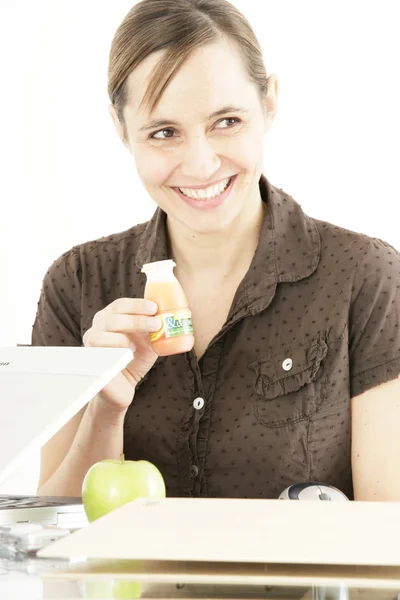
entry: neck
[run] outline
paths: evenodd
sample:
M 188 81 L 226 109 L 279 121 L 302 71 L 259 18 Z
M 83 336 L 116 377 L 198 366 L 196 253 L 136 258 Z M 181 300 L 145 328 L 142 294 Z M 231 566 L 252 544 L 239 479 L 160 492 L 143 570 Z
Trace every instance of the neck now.
M 198 233 L 187 228 L 179 222 L 167 219 L 167 225 L 170 239 L 172 256 L 177 265 L 176 272 L 190 279 L 194 273 L 206 272 L 210 275 L 214 274 L 218 277 L 222 276 L 228 278 L 236 272 L 238 268 L 245 264 L 249 265 L 254 255 L 259 239 L 264 213 L 264 204 L 259 195 L 250 207 L 241 214 L 224 230 L 210 233 Z M 216 262 L 216 253 L 219 257 Z

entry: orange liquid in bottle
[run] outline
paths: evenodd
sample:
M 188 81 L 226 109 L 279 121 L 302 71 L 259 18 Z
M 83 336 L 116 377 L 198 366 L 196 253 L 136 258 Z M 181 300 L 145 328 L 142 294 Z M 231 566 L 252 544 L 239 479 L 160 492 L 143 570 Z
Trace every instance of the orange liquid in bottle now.
M 162 321 L 162 326 L 160 330 L 150 334 L 150 339 L 154 352 L 160 356 L 164 356 L 182 353 L 189 351 L 193 348 L 194 340 L 190 309 L 182 287 L 174 275 L 173 270 L 175 263 L 171 260 L 165 260 L 144 265 L 142 271 L 146 273 L 147 279 L 145 288 L 144 297 L 157 303 L 158 311 L 155 316 L 159 317 Z

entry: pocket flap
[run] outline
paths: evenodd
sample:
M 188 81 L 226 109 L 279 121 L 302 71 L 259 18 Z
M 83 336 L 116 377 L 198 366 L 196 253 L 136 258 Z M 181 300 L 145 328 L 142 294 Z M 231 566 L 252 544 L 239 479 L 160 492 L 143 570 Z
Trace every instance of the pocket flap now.
M 325 332 L 321 332 L 312 339 L 296 346 L 286 347 L 266 360 L 252 362 L 249 367 L 256 372 L 256 378 L 254 384 L 254 389 L 257 393 L 267 399 L 272 399 L 279 396 L 283 396 L 298 390 L 305 385 L 311 382 L 315 377 L 321 364 L 327 353 L 328 349 L 325 337 Z

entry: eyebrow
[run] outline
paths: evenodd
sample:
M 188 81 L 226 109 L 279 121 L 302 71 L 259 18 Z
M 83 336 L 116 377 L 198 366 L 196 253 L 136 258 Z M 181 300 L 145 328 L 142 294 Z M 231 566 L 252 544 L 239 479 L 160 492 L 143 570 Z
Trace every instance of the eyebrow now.
M 179 126 L 183 125 L 179 122 L 170 120 L 161 119 L 157 120 L 153 120 L 148 123 L 140 128 L 140 131 L 146 131 L 154 129 L 160 129 L 160 128 L 173 125 L 174 126 Z M 243 113 L 248 112 L 248 109 L 232 106 L 228 105 L 214 112 L 209 116 L 207 120 L 223 115 L 227 113 L 238 112 Z

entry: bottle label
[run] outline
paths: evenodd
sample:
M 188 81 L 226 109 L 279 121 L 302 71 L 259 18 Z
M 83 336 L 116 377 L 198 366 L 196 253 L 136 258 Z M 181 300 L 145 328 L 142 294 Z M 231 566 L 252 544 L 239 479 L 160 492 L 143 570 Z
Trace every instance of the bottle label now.
M 161 339 L 166 339 L 184 335 L 193 335 L 193 329 L 190 309 L 185 308 L 183 309 L 178 309 L 174 311 L 166 312 L 155 315 L 162 320 L 162 326 L 160 330 L 150 334 L 150 340 L 152 343 Z

